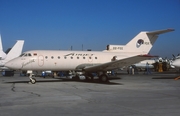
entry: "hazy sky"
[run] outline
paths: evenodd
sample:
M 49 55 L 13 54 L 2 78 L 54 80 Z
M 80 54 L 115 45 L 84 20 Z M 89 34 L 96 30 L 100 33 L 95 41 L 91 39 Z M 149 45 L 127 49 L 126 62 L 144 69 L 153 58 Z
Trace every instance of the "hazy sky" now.
M 176 54 L 180 53 L 180 0 L 0 0 L 0 33 L 1 33 L 4 51 L 8 48 L 13 46 L 16 40 L 25 40 L 23 51 L 38 49 L 50 49 L 55 50 L 59 49 L 64 50 L 70 49 L 72 45 L 74 50 L 81 50 L 83 43 L 84 50 L 91 49 L 94 51 L 96 50 L 100 51 L 105 49 L 107 44 L 118 44 L 122 45 L 127 43 L 129 41 L 141 31 L 151 31 L 171 28 L 175 29 L 175 31 L 160 35 L 158 39 L 152 49 L 150 54 L 154 55 L 158 55 L 164 57 L 171 57 L 171 54 Z

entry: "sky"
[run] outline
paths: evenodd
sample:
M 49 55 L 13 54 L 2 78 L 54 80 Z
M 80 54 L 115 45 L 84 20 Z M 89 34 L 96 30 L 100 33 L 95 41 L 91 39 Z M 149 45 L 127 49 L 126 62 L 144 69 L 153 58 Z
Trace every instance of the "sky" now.
M 175 55 L 180 53 L 180 0 L 0 0 L 0 32 L 2 39 L 3 47 L 4 51 L 15 44 L 16 40 L 25 40 L 23 51 L 34 50 L 38 49 L 53 50 L 70 50 L 71 48 L 74 50 L 82 50 L 82 45 L 84 50 L 90 49 L 94 51 L 101 51 L 105 49 L 107 44 L 124 45 L 127 43 L 141 31 L 152 31 L 171 28 L 176 30 L 175 31 L 167 33 L 160 35 L 150 52 L 151 55 L 158 55 L 158 56 L 171 58 L 173 53 Z

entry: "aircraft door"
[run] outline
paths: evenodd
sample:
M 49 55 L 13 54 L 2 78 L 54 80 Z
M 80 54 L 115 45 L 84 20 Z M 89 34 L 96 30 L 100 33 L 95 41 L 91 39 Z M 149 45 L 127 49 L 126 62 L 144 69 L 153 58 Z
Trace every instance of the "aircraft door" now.
M 40 67 L 44 65 L 44 59 L 43 55 L 39 55 L 38 58 L 38 64 Z

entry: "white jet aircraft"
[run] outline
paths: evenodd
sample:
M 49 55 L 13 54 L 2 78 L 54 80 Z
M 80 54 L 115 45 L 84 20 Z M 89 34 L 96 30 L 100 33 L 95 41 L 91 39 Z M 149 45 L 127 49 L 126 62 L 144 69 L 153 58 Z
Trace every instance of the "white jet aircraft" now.
M 23 46 L 24 44 L 24 40 L 17 40 L 17 42 L 15 44 L 7 54 L 3 52 L 2 45 L 1 36 L 0 39 L 0 59 L 1 57 L 0 62 L 0 69 L 7 69 L 7 67 L 4 67 L 5 63 L 21 55 L 22 53 Z
M 129 42 L 125 45 L 108 45 L 106 50 L 102 51 L 71 51 L 49 50 L 34 50 L 25 52 L 21 55 L 5 64 L 6 67 L 16 70 L 27 70 L 42 71 L 46 70 L 57 71 L 67 71 L 69 70 L 76 71 L 77 76 L 75 76 L 81 78 L 79 77 L 83 76 L 87 79 L 93 79 L 92 73 L 96 73 L 97 74 L 101 82 L 108 82 L 108 80 L 107 71 L 117 69 L 121 67 L 128 66 L 130 65 L 146 59 L 152 58 L 153 57 L 148 55 L 148 54 L 159 35 L 160 34 L 172 31 L 174 31 L 174 29 L 164 29 L 166 30 L 161 30 L 149 32 L 141 32 Z M 30 76 L 30 82 L 34 84 L 35 82 L 36 84 L 36 79 L 35 79 Z M 82 73 L 77 73 L 80 72 Z

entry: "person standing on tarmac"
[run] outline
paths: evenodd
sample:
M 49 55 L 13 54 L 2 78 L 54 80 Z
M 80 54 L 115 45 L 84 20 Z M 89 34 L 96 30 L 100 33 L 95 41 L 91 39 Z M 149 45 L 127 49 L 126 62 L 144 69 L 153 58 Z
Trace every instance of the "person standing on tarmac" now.
M 146 66 L 146 74 L 151 74 L 151 72 L 149 68 L 149 63 L 147 61 Z

